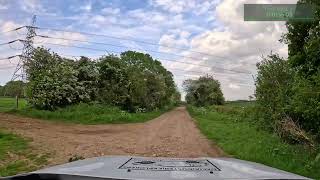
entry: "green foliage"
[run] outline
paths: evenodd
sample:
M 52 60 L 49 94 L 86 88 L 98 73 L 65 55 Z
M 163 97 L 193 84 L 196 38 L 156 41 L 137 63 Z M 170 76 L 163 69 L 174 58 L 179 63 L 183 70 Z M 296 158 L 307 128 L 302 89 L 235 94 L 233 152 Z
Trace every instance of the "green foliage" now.
M 207 75 L 203 76 L 196 80 L 189 79 L 184 81 L 183 84 L 185 91 L 187 92 L 186 97 L 186 101 L 190 104 L 198 106 L 204 106 L 213 105 L 215 104 L 220 105 L 224 103 L 224 98 L 220 87 L 220 83 L 211 76 Z
M 153 59 L 150 55 L 132 51 L 128 51 L 123 53 L 118 57 L 111 55 L 100 58 L 98 63 L 100 76 L 99 81 L 99 97 L 101 102 L 117 105 L 132 112 L 139 110 L 147 110 L 147 111 L 163 107 L 168 104 L 173 104 L 180 100 L 174 83 L 172 74 L 163 67 L 159 61 Z
M 124 104 L 128 95 L 128 86 L 129 84 L 126 70 L 125 69 L 125 64 L 118 57 L 111 55 L 109 56 L 101 57 L 99 60 L 98 64 L 99 70 L 99 80 L 98 85 L 99 91 L 98 100 L 107 104 L 121 105 Z
M 72 65 L 73 63 L 76 70 L 77 68 L 78 73 L 77 74 L 77 80 L 79 84 L 80 85 L 84 88 L 89 99 L 88 100 L 92 101 L 96 99 L 98 94 L 98 89 L 99 71 L 95 61 L 93 61 L 86 57 L 81 57 L 79 61 L 74 62 L 74 64 L 71 60 Z
M 10 81 L 6 83 L 6 85 L 0 88 L 0 93 L 1 93 L 0 95 L 2 96 L 17 97 L 15 96 L 24 97 L 25 93 L 24 95 L 24 89 L 26 85 L 23 81 Z
M 290 112 L 287 106 L 293 93 L 292 91 L 293 79 L 294 72 L 290 69 L 287 61 L 283 59 L 276 55 L 270 55 L 268 58 L 264 58 L 262 62 L 257 64 L 258 71 L 258 75 L 256 79 L 256 93 L 255 95 L 257 100 L 258 112 L 262 117 L 266 126 L 276 128 L 277 122 L 281 121 L 284 116 Z
M 173 79 L 173 75 L 163 67 L 159 61 L 152 59 L 151 55 L 130 51 L 125 52 L 119 57 L 113 55 L 103 56 L 95 62 L 85 57 L 81 57 L 80 61 L 74 61 L 62 58 L 46 49 L 42 48 L 37 48 L 33 53 L 32 58 L 26 64 L 29 82 L 27 92 L 29 103 L 39 109 L 51 110 L 82 102 L 93 102 L 98 101 L 104 104 L 119 106 L 124 109 L 132 112 L 141 111 L 149 111 L 169 105 L 173 104 L 180 100 L 178 91 L 176 89 Z
M 291 68 L 287 61 L 275 55 L 270 55 L 269 57 L 264 59 L 261 63 L 258 64 L 258 75 L 256 79 L 256 89 L 257 115 L 258 119 L 262 120 L 264 127 L 270 127 L 280 134 L 291 132 L 282 125 L 289 123 L 287 121 L 293 120 L 297 127 L 301 127 L 301 133 L 305 134 L 304 130 L 312 134 L 319 135 L 320 129 L 319 121 L 320 116 L 319 112 L 320 98 L 318 91 L 320 87 L 319 81 L 320 77 L 320 73 L 312 75 L 308 78 L 300 75 L 300 73 Z M 292 134 L 288 134 L 283 137 L 292 137 L 292 139 L 286 139 L 290 141 L 297 138 Z
M 290 21 L 286 23 L 288 31 L 284 36 L 282 40 L 288 44 L 289 56 L 289 62 L 291 65 L 293 67 L 301 73 L 306 76 L 310 75 L 316 72 L 320 65 L 319 59 L 320 43 L 319 45 L 320 31 L 320 23 L 319 25 L 320 17 L 320 4 L 318 0 L 299 0 L 298 3 L 305 3 L 312 4 L 316 8 L 315 21 L 305 22 Z
M 255 119 L 250 119 L 254 116 L 250 110 L 253 106 L 252 105 L 240 106 L 232 104 L 230 104 L 223 106 L 219 106 L 219 111 L 217 111 L 215 107 L 199 108 L 189 106 L 188 109 L 191 115 L 196 121 L 202 133 L 215 143 L 219 145 L 224 151 L 233 157 L 254 162 L 260 163 L 280 169 L 302 175 L 311 178 L 320 179 L 320 166 L 318 154 L 320 153 L 319 147 L 316 151 L 311 151 L 300 145 L 293 145 L 285 143 L 276 135 L 260 128 L 258 124 L 255 123 Z M 245 116 L 244 117 L 243 112 L 250 113 Z M 234 112 L 231 115 L 230 112 Z
M 78 70 L 69 65 L 66 61 L 57 58 L 49 62 L 50 66 L 46 64 L 40 66 L 44 66 L 44 69 L 32 69 L 36 67 L 29 66 L 28 71 L 30 73 L 28 87 L 27 92 L 28 98 L 28 102 L 34 106 L 40 109 L 45 109 L 54 110 L 55 108 L 77 103 L 82 102 L 86 102 L 90 100 L 90 95 L 86 88 L 85 90 L 84 82 L 78 80 Z M 41 56 L 43 49 L 39 49 L 39 51 L 34 52 L 35 56 Z M 34 59 L 32 60 L 36 61 L 39 59 Z
M 320 116 L 320 69 L 318 72 L 307 79 L 300 76 L 296 76 L 292 90 L 294 93 L 288 105 L 290 107 L 291 117 L 298 122 L 302 127 L 304 129 L 308 131 L 313 134 L 317 135 L 318 140 L 320 140 L 320 120 L 319 122 Z
M 271 55 L 263 59 L 262 63 L 258 64 L 258 76 L 256 80 L 257 117 L 262 120 L 265 126 L 274 128 L 280 135 L 284 132 L 293 132 L 285 127 L 289 124 L 296 124 L 291 128 L 300 129 L 299 134 L 311 134 L 316 136 L 316 139 L 320 140 L 320 115 L 319 111 L 320 103 L 320 96 L 319 92 L 320 86 L 319 82 L 320 78 L 320 26 L 319 22 L 320 18 L 320 5 L 318 0 L 301 0 L 297 3 L 311 3 L 316 7 L 317 11 L 315 15 L 316 20 L 312 22 L 301 22 L 291 21 L 287 23 L 288 32 L 283 37 L 282 41 L 288 44 L 289 50 L 289 57 L 287 61 L 275 55 Z M 292 137 L 292 134 L 289 134 L 284 137 Z

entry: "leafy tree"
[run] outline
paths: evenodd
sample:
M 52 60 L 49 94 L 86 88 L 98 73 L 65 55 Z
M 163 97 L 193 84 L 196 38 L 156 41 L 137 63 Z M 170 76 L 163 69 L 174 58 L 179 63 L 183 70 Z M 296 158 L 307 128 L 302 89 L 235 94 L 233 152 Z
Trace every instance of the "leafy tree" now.
M 5 86 L 2 87 L 2 92 L 1 96 L 2 95 L 13 97 L 17 97 L 16 96 L 20 97 L 24 97 L 24 89 L 26 85 L 25 84 L 23 81 L 11 81 L 7 82 Z
M 261 62 L 257 64 L 258 71 L 258 75 L 256 79 L 256 94 L 255 92 L 256 99 L 259 109 L 258 113 L 264 116 L 265 124 L 269 127 L 276 128 L 276 121 L 280 121 L 286 113 L 289 113 L 287 107 L 288 103 L 289 103 L 293 93 L 292 91 L 293 79 L 294 71 L 290 67 L 288 63 L 285 59 L 281 58 L 277 55 L 270 55 Z
M 113 55 L 108 55 L 110 56 L 105 56 L 100 58 L 97 65 L 98 65 L 99 76 L 98 83 L 98 100 L 105 103 L 110 104 L 118 105 L 121 106 L 126 103 L 126 101 L 129 95 L 128 93 L 128 89 L 129 85 L 128 76 L 127 72 L 125 68 L 125 64 L 120 60 L 120 58 Z
M 213 76 L 207 75 L 203 76 L 196 80 L 189 79 L 184 81 L 183 84 L 184 89 L 187 93 L 186 95 L 186 99 L 187 103 L 192 104 L 198 106 L 205 106 L 212 105 L 217 104 L 215 105 L 220 105 L 224 103 L 224 98 L 221 90 L 219 81 L 214 79 Z
M 79 71 L 77 69 L 70 65 L 71 61 L 67 61 L 63 59 L 56 54 L 52 53 L 48 50 L 43 48 L 37 48 L 33 53 L 32 59 L 28 61 L 27 67 L 28 79 L 29 81 L 27 90 L 28 102 L 32 105 L 40 109 L 46 109 L 53 110 L 60 107 L 81 102 L 86 102 L 90 101 L 90 92 L 88 92 L 83 82 L 78 80 Z
M 316 0 L 299 0 L 297 4 L 310 4 L 316 8 L 315 20 L 307 22 L 300 21 L 302 22 L 296 21 L 290 21 L 286 23 L 287 28 L 288 32 L 283 36 L 282 41 L 288 44 L 289 58 L 289 62 L 293 68 L 294 68 L 304 75 L 306 76 L 311 75 L 317 72 L 317 70 L 320 66 L 319 59 L 315 58 L 314 54 L 310 55 L 310 51 L 314 51 L 317 49 L 319 53 L 320 23 L 319 25 L 320 18 L 320 1 Z
M 78 72 L 77 77 L 78 81 L 86 90 L 90 97 L 90 100 L 95 100 L 97 97 L 98 91 L 98 87 L 99 71 L 97 66 L 95 62 L 88 58 L 83 56 L 79 59 L 80 60 L 75 62 L 71 61 L 70 63 L 75 65 L 74 66 Z
M 301 127 L 306 131 L 315 135 L 320 139 L 320 116 L 319 112 L 320 102 L 320 98 L 318 92 L 320 88 L 319 79 L 320 81 L 320 26 L 319 22 L 320 18 L 320 1 L 316 0 L 301 0 L 297 3 L 307 3 L 312 4 L 316 8 L 315 21 L 307 22 L 302 22 L 290 21 L 286 23 L 288 31 L 283 37 L 282 41 L 288 44 L 289 56 L 287 61 L 275 55 L 271 55 L 258 64 L 258 76 L 256 80 L 256 96 L 258 107 L 257 113 L 264 121 L 264 125 L 275 128 L 277 132 L 286 131 L 284 125 L 289 118 L 297 127 Z
M 0 96 L 3 96 L 4 94 L 4 90 L 3 92 L 4 87 L 0 85 Z
M 57 54 L 53 52 L 49 52 L 51 51 L 42 47 L 39 47 L 33 51 L 31 59 L 26 62 L 25 63 L 25 67 L 27 75 L 28 80 L 32 81 L 34 79 L 38 77 L 42 72 L 47 71 L 49 72 L 51 68 L 63 61 L 63 59 Z
M 164 107 L 164 106 L 176 103 L 178 95 L 173 79 L 173 75 L 163 67 L 159 61 L 153 59 L 150 55 L 132 51 L 128 51 L 121 54 L 120 57 L 113 55 L 104 56 L 95 61 L 85 57 L 81 57 L 79 61 L 73 61 L 62 57 L 41 47 L 34 50 L 32 57 L 26 64 L 26 68 L 28 75 L 28 102 L 38 108 L 51 110 L 60 107 L 81 102 L 86 102 L 99 101 L 106 104 L 116 105 L 133 112 L 145 110 L 151 110 Z
M 99 81 L 99 97 L 102 102 L 115 104 L 131 111 L 136 111 L 140 109 L 151 110 L 163 107 L 169 104 L 174 104 L 176 101 L 177 91 L 173 79 L 173 75 L 163 67 L 159 61 L 153 59 L 150 55 L 132 51 L 124 52 L 118 57 L 111 55 L 100 58 L 98 63 L 100 76 Z
M 288 61 L 281 58 L 277 55 L 270 55 L 257 65 L 258 69 L 258 75 L 256 81 L 256 89 L 257 115 L 263 119 L 263 126 L 273 128 L 278 133 L 282 133 L 283 123 L 288 123 L 284 120 L 292 119 L 296 124 L 298 126 L 311 133 L 320 136 L 320 124 L 319 120 L 320 116 L 320 95 L 318 92 L 320 88 L 320 71 L 317 73 L 307 78 L 303 76 L 297 71 L 291 67 Z
M 293 84 L 292 90 L 294 93 L 288 105 L 286 105 L 290 107 L 291 117 L 298 122 L 301 127 L 306 130 L 313 134 L 317 135 L 319 140 L 320 140 L 320 96 L 320 70 L 317 73 L 308 78 L 305 78 L 299 75 L 296 75 Z
M 289 56 L 288 60 L 291 66 L 297 73 L 294 77 L 294 81 L 292 87 L 293 94 L 287 106 L 290 110 L 292 118 L 302 126 L 306 130 L 317 135 L 320 140 L 320 131 L 319 118 L 320 120 L 319 108 L 320 100 L 318 92 L 320 88 L 319 84 L 320 76 L 320 23 L 319 25 L 320 17 L 320 1 L 316 0 L 299 0 L 298 3 L 302 3 L 311 4 L 315 9 L 315 20 L 310 22 L 287 22 L 288 33 L 284 36 L 285 41 L 288 45 L 289 51 Z

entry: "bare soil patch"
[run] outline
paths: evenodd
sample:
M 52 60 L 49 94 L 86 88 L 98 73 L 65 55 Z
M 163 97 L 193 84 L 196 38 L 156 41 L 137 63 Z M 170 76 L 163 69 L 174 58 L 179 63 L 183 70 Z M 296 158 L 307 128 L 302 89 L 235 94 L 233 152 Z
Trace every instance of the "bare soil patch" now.
M 213 144 L 202 135 L 194 122 L 184 107 L 179 107 L 156 118 L 145 123 L 127 124 L 97 125 L 90 125 L 68 124 L 54 122 L 29 118 L 26 118 L 13 115 L 0 113 L 0 128 L 4 128 L 10 131 L 32 140 L 31 144 L 35 150 L 44 153 L 49 153 L 53 155 L 49 161 L 49 165 L 59 164 L 67 162 L 69 158 L 75 155 L 82 156 L 86 158 L 91 157 L 109 155 L 131 155 L 144 156 L 167 157 L 216 157 L 223 156 L 223 152 L 220 148 Z

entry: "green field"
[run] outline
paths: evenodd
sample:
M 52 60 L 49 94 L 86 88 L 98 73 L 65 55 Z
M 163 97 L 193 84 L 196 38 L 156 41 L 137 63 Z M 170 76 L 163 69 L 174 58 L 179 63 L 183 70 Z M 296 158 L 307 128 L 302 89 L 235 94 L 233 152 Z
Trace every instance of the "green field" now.
M 16 108 L 16 100 L 15 98 L 7 97 L 0 97 L 0 112 L 7 112 L 12 110 Z M 19 99 L 18 105 L 18 109 L 22 109 L 26 107 L 26 103 L 27 104 L 25 99 Z
M 203 134 L 204 134 L 211 140 L 215 142 L 228 154 L 236 158 L 260 163 L 284 170 L 316 179 L 320 179 L 320 151 L 318 150 L 312 151 L 298 145 L 292 145 L 284 143 L 279 137 L 258 127 L 248 115 L 251 105 L 247 103 L 244 107 L 242 103 L 238 104 L 227 103 L 225 106 L 214 106 L 206 108 L 198 108 L 189 106 L 188 109 L 193 118 L 196 119 L 198 125 Z
M 7 133 L 1 129 L 0 134 L 0 177 L 8 176 L 18 174 L 18 173 L 29 172 L 40 168 L 47 163 L 47 159 L 48 155 L 41 155 L 32 153 L 32 152 L 28 145 L 28 140 L 22 138 L 16 135 L 9 133 Z
M 133 113 L 129 113 L 120 109 L 116 107 L 109 106 L 97 104 L 81 104 L 69 106 L 65 108 L 61 108 L 54 111 L 38 110 L 33 108 L 27 107 L 25 100 L 21 99 L 19 109 L 14 109 L 15 102 L 15 98 L 0 98 L 0 112 L 4 112 L 13 113 L 18 115 L 36 118 L 48 120 L 65 122 L 69 123 L 90 124 L 97 124 L 120 123 L 133 123 L 144 122 L 159 116 L 170 108 L 149 112 Z

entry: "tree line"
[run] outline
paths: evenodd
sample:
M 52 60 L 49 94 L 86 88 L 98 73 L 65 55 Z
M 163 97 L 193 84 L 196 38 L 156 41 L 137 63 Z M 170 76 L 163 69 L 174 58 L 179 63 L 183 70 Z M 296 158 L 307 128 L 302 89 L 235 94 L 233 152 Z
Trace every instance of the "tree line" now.
M 298 129 L 304 133 L 314 136 L 319 142 L 320 138 L 320 23 L 320 1 L 316 0 L 301 0 L 297 3 L 309 3 L 316 7 L 315 21 L 306 22 L 288 21 L 286 25 L 288 32 L 284 34 L 281 40 L 284 43 L 288 44 L 288 59 L 280 58 L 277 54 L 272 54 L 264 58 L 262 62 L 257 64 L 258 72 L 258 76 L 256 80 L 256 90 L 257 110 L 264 125 L 271 128 L 281 136 L 292 141 L 302 141 L 309 139 L 306 137 L 296 136 L 288 132 L 294 129 Z
M 54 110 L 57 108 L 79 103 L 100 103 L 118 106 L 131 112 L 144 111 L 148 111 L 176 104 L 180 101 L 180 94 L 177 89 L 173 79 L 173 74 L 162 66 L 161 62 L 153 58 L 148 54 L 132 51 L 127 51 L 122 53 L 118 56 L 114 55 L 106 55 L 94 60 L 87 57 L 82 57 L 77 61 L 59 56 L 58 54 L 42 47 L 38 47 L 33 51 L 31 59 L 25 65 L 28 81 L 26 88 L 26 96 L 29 104 L 39 109 Z
M 313 140 L 320 141 L 320 23 L 320 1 L 316 0 L 300 0 L 297 4 L 304 3 L 313 5 L 316 8 L 314 21 L 300 22 L 302 21 L 288 21 L 286 25 L 288 32 L 283 35 L 280 41 L 288 45 L 288 59 L 283 58 L 276 54 L 271 54 L 263 58 L 261 62 L 257 63 L 258 74 L 255 80 L 256 89 L 254 94 L 256 101 L 254 109 L 255 116 L 253 119 L 259 122 L 265 128 L 272 130 L 284 139 L 293 143 L 306 143 L 310 144 Z M 224 103 L 224 99 L 220 87 L 220 83 L 211 76 L 206 75 L 194 80 L 191 79 L 184 81 L 183 85 L 186 92 L 186 101 L 190 104 L 198 106 L 220 105 Z

